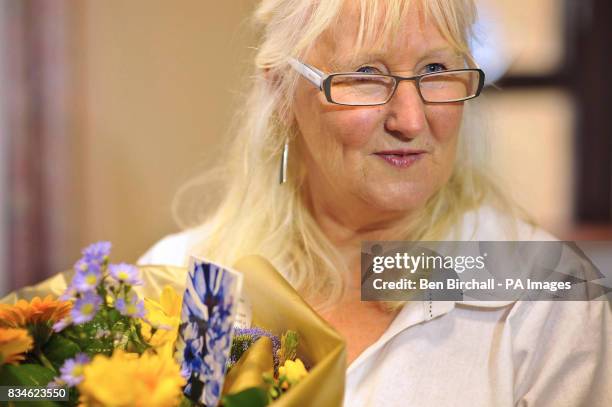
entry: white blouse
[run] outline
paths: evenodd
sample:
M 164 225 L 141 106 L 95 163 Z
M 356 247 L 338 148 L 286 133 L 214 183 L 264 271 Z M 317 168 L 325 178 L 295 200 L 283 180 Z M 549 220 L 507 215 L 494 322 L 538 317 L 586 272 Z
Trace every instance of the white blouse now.
M 608 301 L 538 302 L 465 302 L 420 301 L 407 303 L 383 335 L 352 362 L 347 371 L 344 407 L 376 406 L 411 406 L 420 407 L 437 406 L 498 406 L 541 407 L 612 406 L 612 313 Z M 524 223 L 519 223 L 515 235 L 510 230 L 511 220 L 491 207 L 484 206 L 476 211 L 466 213 L 460 226 L 449 236 L 449 240 L 554 240 L 552 236 L 540 229 L 535 229 Z M 139 264 L 161 264 L 183 266 L 189 248 L 197 237 L 193 230 L 166 236 L 140 258 Z

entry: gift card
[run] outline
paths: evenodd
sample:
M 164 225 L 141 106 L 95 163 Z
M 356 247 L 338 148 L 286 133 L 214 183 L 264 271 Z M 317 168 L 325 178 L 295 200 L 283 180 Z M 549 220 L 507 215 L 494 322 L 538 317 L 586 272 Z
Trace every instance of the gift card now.
M 182 307 L 175 356 L 181 367 L 181 372 L 188 382 L 183 392 L 189 399 L 202 403 L 208 407 L 216 407 L 220 399 L 230 351 L 234 326 L 240 301 L 242 285 L 242 274 L 228 268 L 203 259 L 191 257 Z

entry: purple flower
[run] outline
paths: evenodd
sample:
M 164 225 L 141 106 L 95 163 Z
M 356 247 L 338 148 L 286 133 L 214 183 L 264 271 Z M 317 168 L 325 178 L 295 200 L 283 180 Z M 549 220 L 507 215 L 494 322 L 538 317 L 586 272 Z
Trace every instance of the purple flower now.
M 59 332 L 66 328 L 71 322 L 71 319 L 68 317 L 65 318 L 60 320 L 55 323 L 52 328 L 55 333 Z
M 142 318 L 145 314 L 144 303 L 138 296 L 134 291 L 130 291 L 127 295 L 127 297 L 119 297 L 115 302 L 115 308 L 123 315 L 133 317 L 137 317 Z
M 82 353 L 78 353 L 74 358 L 66 360 L 60 369 L 61 377 L 60 375 L 60 380 L 67 384 L 71 387 L 78 385 L 83 379 L 83 370 L 84 366 L 90 362 L 90 358 L 86 354 Z
M 261 328 L 254 327 L 252 328 L 235 328 L 232 346 L 232 351 L 230 354 L 230 361 L 232 364 L 237 362 L 241 355 L 256 341 L 263 336 L 270 338 L 272 342 L 274 363 L 275 369 L 278 367 L 278 351 L 280 348 L 280 341 L 279 337 Z
M 58 377 L 55 377 L 54 380 L 53 380 L 47 384 L 47 388 L 52 389 L 60 388 L 65 386 L 65 385 L 62 380 Z
M 82 297 L 77 299 L 71 311 L 71 316 L 73 321 L 77 324 L 81 324 L 86 322 L 91 321 L 97 312 L 102 302 L 102 299 L 98 295 L 91 291 L 87 291 Z
M 130 285 L 142 285 L 142 281 L 140 277 L 138 268 L 132 265 L 125 263 L 118 264 L 112 264 L 108 266 L 109 273 L 114 279 L 121 283 L 124 283 Z
M 81 293 L 94 290 L 99 283 L 102 277 L 102 273 L 100 269 L 100 266 L 94 263 L 89 265 L 81 259 L 75 266 L 77 272 L 72 281 L 71 285 L 73 289 Z
M 74 279 L 74 277 L 73 276 L 73 281 L 71 281 L 70 285 L 66 288 L 64 292 L 59 298 L 60 301 L 66 301 L 73 300 L 77 293 L 77 291 L 73 283 Z
M 111 247 L 111 243 L 106 241 L 101 241 L 92 244 L 85 248 L 82 252 L 84 260 L 89 263 L 96 263 L 100 265 L 107 261 L 110 254 Z

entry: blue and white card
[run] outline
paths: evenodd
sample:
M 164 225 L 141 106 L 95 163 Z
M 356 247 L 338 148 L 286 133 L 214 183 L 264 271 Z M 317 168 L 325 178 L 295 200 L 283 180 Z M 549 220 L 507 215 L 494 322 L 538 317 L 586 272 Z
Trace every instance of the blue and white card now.
M 226 367 L 229 356 L 234 327 L 240 301 L 243 279 L 242 274 L 204 259 L 191 257 L 182 307 L 175 356 L 181 367 L 181 372 L 188 382 L 183 392 L 190 399 L 201 403 L 208 407 L 217 406 L 221 397 Z

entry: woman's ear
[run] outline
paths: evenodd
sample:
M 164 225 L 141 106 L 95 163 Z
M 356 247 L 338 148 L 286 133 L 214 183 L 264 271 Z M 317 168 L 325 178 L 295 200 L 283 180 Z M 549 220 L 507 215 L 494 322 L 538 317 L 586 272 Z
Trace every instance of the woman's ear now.
M 276 91 L 280 88 L 280 79 L 277 73 L 271 70 L 273 69 L 270 68 L 265 68 L 261 71 L 263 71 L 263 75 L 268 85 L 272 89 Z
M 268 83 L 272 84 L 273 81 L 272 76 L 271 69 L 269 68 L 265 68 L 262 70 L 263 72 L 264 77 Z
M 264 68 L 262 72 L 267 85 L 273 94 L 278 93 L 279 95 L 282 91 L 281 81 L 282 80 L 278 72 L 273 70 L 269 68 Z M 282 102 L 277 105 L 276 115 L 281 123 L 286 127 L 290 127 L 294 121 L 293 110 L 291 106 L 293 102 L 289 99 L 286 108 L 280 108 L 283 104 Z

